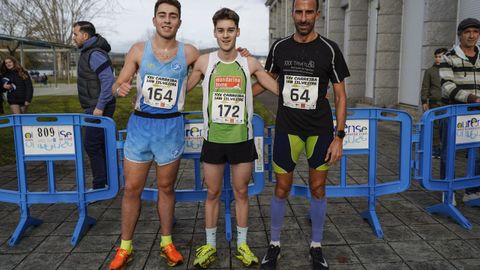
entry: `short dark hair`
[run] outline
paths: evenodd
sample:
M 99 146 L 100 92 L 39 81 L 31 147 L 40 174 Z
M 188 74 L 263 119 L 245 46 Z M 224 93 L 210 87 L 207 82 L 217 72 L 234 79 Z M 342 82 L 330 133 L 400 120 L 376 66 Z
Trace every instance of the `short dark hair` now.
M 94 26 L 91 22 L 87 21 L 79 21 L 74 23 L 73 27 L 79 26 L 81 31 L 88 34 L 90 38 L 91 37 L 96 35 L 96 30 Z
M 319 4 L 319 0 L 316 0 L 316 11 L 319 11 L 320 8 Z M 293 0 L 292 3 L 292 13 L 294 11 L 295 1 L 297 0 Z
M 217 23 L 220 20 L 230 20 L 234 21 L 238 29 L 240 19 L 238 14 L 234 11 L 230 9 L 226 8 L 222 8 L 216 12 L 212 18 L 212 20 L 215 27 Z
M 442 47 L 443 48 L 439 48 L 434 51 L 434 55 L 443 54 L 447 52 L 447 49 Z
M 179 14 L 179 18 L 181 18 L 181 5 L 179 1 L 177 0 L 157 0 L 157 1 L 154 8 L 154 16 L 156 16 L 157 11 L 158 7 L 162 4 L 168 4 L 173 6 L 177 8 Z

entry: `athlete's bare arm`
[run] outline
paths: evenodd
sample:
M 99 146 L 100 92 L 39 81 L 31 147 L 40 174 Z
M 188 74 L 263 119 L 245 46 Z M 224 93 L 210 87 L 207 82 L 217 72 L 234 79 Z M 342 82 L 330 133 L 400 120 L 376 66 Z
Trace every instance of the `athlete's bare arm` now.
M 203 77 L 203 76 L 206 72 L 209 56 L 208 54 L 204 54 L 199 57 L 198 58 L 194 65 L 191 73 L 188 78 L 187 85 L 187 91 L 189 91 L 195 87 L 200 81 Z
M 262 93 L 265 89 L 258 81 L 257 83 L 253 84 L 252 87 L 252 92 L 253 96 L 255 96 Z M 275 80 L 276 80 L 278 76 L 277 74 L 266 71 L 265 71 L 267 74 Z M 276 94 L 277 96 L 278 94 L 278 90 Z
M 333 87 L 335 99 L 336 114 L 337 130 L 345 130 L 346 114 L 346 103 L 345 82 L 343 81 L 339 83 L 333 83 Z M 336 136 L 333 140 L 328 149 L 325 161 L 329 160 L 328 161 L 329 165 L 333 165 L 341 158 L 343 149 L 343 140 Z
M 133 45 L 130 49 L 125 58 L 124 65 L 116 81 L 112 87 L 112 92 L 114 96 L 119 96 L 124 97 L 128 95 L 132 87 L 131 83 L 134 75 L 137 71 L 142 57 L 145 45 L 145 42 L 140 42 Z
M 198 49 L 193 46 L 194 45 L 189 44 L 185 44 L 184 50 L 185 48 L 185 53 L 186 61 L 188 66 L 192 66 L 199 57 L 200 54 L 199 53 Z
M 264 88 L 263 87 L 277 95 L 278 95 L 279 91 L 278 86 L 278 82 L 271 76 L 265 71 L 263 67 L 257 59 L 253 57 L 248 57 L 247 59 L 249 67 L 249 69 L 252 75 L 255 75 L 258 81 L 256 84 L 260 83 L 262 88 Z M 253 86 L 252 88 L 252 93 L 253 91 Z

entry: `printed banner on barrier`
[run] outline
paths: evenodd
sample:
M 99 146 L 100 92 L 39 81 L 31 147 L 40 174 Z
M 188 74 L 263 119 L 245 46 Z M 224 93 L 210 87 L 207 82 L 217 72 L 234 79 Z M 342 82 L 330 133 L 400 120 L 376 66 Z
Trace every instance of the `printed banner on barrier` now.
M 185 138 L 184 153 L 187 154 L 193 154 L 200 153 L 201 151 L 202 146 L 203 142 L 203 123 L 188 123 L 186 124 L 185 125 Z
M 480 114 L 474 115 L 461 115 L 457 116 L 456 125 L 456 144 L 460 144 L 480 142 Z
M 73 126 L 65 125 L 58 126 L 22 126 L 22 135 L 25 155 L 42 155 L 75 154 Z
M 345 131 L 346 135 L 343 141 L 343 150 L 348 150 L 369 149 L 369 119 L 363 120 L 346 120 Z M 334 119 L 334 125 L 336 128 L 336 122 Z
M 255 165 L 255 172 L 264 172 L 264 157 L 263 144 L 264 146 L 263 137 L 254 137 L 254 141 L 258 157 L 258 159 L 256 159 L 254 163 Z

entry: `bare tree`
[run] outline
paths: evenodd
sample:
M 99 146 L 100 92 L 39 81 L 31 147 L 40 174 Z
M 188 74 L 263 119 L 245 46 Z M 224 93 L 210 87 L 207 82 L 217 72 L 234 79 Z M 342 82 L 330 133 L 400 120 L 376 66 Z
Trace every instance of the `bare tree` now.
M 111 14 L 120 7 L 117 0 L 0 0 L 0 31 L 9 35 L 34 39 L 69 45 L 72 45 L 72 26 L 74 22 L 81 20 L 90 20 L 94 18 L 102 17 L 109 18 L 105 15 Z M 57 54 L 57 68 L 64 71 L 59 74 L 62 78 L 68 71 L 68 57 L 64 54 Z M 14 55 L 19 46 L 18 42 L 15 42 L 7 46 L 10 54 Z
M 65 44 L 70 44 L 72 40 L 71 32 L 73 23 L 79 20 L 90 20 L 95 17 L 101 16 L 103 17 L 119 7 L 116 0 L 0 0 L 1 6 L 2 16 L 0 16 L 0 30 L 5 33 L 18 36 L 38 39 L 53 42 Z

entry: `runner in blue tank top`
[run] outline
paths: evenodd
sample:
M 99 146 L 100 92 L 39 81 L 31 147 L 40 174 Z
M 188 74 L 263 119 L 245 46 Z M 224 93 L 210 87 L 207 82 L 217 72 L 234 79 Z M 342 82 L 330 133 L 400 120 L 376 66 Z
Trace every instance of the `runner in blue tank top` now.
M 125 188 L 122 203 L 122 211 L 121 244 L 117 251 L 115 258 L 111 262 L 109 269 L 123 269 L 133 258 L 133 251 L 132 241 L 135 228 L 140 212 L 141 202 L 141 196 L 152 161 L 157 163 L 156 169 L 158 192 L 158 210 L 161 226 L 161 232 L 160 255 L 166 259 L 169 266 L 174 266 L 183 262 L 183 258 L 173 245 L 171 236 L 175 198 L 174 187 L 184 143 L 183 139 L 184 124 L 181 112 L 183 108 L 188 67 L 200 56 L 198 50 L 191 45 L 181 43 L 176 40 L 176 34 L 181 22 L 181 4 L 176 0 L 158 0 L 155 5 L 153 21 L 156 30 L 152 38 L 146 42 L 140 42 L 133 45 L 126 56 L 125 63 L 116 82 L 111 89 L 114 95 L 124 97 L 128 95 L 132 87 L 131 82 L 134 75 L 138 71 L 139 86 L 134 112 L 129 119 L 127 127 L 127 137 L 124 148 L 125 156 L 124 170 L 125 174 Z

